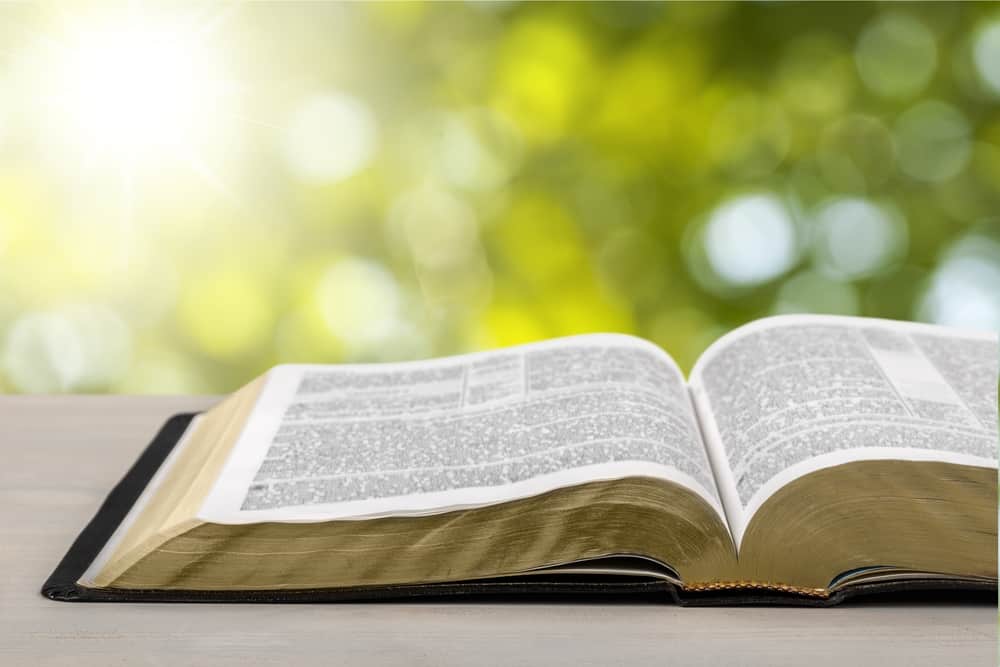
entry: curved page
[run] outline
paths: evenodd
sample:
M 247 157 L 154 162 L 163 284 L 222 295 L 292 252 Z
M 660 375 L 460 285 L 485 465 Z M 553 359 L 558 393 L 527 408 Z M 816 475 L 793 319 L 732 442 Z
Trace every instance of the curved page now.
M 682 374 L 667 354 L 649 342 L 623 335 L 600 334 L 567 338 L 495 351 L 422 362 L 342 366 L 286 365 L 273 369 L 249 419 L 197 518 L 212 522 L 310 521 L 443 512 L 511 500 L 581 483 L 632 476 L 656 477 L 684 485 L 723 514 Z
M 780 316 L 755 322 L 720 339 L 701 357 L 690 378 L 692 390 L 734 535 L 738 540 L 757 509 L 782 486 L 813 471 L 853 461 L 882 459 L 929 460 L 988 467 L 997 467 L 997 335 L 990 333 L 970 332 L 929 325 L 862 318 L 827 316 Z

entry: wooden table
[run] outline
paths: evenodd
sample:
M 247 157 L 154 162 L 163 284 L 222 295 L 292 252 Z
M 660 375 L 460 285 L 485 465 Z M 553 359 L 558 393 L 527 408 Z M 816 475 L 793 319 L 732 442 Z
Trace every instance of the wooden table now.
M 219 665 L 385 664 L 446 665 L 486 664 L 597 665 L 623 664 L 728 665 L 880 665 L 986 666 L 997 662 L 997 609 L 989 605 L 858 604 L 829 609 L 759 608 L 679 608 L 660 604 L 579 602 L 469 602 L 333 605 L 241 605 L 79 604 L 51 602 L 40 596 L 39 587 L 107 493 L 169 414 L 208 407 L 215 400 L 207 397 L 0 397 L 0 526 L 4 530 L 0 550 L 0 665 L 178 665 L 196 663 Z

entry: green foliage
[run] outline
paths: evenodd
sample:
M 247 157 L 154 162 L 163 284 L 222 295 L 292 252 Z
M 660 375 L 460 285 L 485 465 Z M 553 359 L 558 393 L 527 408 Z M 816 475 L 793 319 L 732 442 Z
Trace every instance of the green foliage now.
M 664 346 L 686 369 L 718 334 L 753 318 L 784 312 L 831 312 L 1000 328 L 1000 13 L 993 4 L 757 3 L 470 3 L 244 4 L 220 17 L 197 15 L 226 74 L 198 99 L 197 121 L 212 120 L 210 132 L 180 131 L 152 160 L 110 151 L 106 141 L 81 152 L 69 138 L 76 109 L 50 97 L 48 58 L 31 36 L 66 41 L 65 26 L 107 8 L 8 5 L 0 8 L 0 253 L 0 388 L 19 391 L 226 392 L 278 362 L 381 361 L 441 355 L 568 334 L 612 330 L 642 335 Z

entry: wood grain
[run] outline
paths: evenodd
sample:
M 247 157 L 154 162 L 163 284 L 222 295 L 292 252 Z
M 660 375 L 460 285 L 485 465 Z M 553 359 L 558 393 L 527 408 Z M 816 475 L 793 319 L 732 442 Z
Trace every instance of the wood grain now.
M 580 602 L 465 602 L 343 605 L 266 605 L 71 604 L 47 601 L 37 591 L 85 522 L 169 414 L 207 407 L 217 400 L 209 397 L 0 397 L 0 525 L 4 532 L 0 546 L 0 665 L 284 665 L 288 664 L 545 665 L 673 664 L 684 665 L 934 665 L 995 666 L 997 659 L 997 608 L 987 605 L 858 604 L 830 609 L 682 609 L 660 604 Z

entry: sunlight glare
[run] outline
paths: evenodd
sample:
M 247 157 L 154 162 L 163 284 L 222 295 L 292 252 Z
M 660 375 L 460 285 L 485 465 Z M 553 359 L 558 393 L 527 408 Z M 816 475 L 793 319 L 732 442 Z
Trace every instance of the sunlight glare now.
M 208 33 L 182 17 L 144 15 L 130 12 L 124 15 L 80 24 L 55 50 L 52 103 L 62 119 L 61 126 L 94 157 L 145 161 L 152 157 L 160 157 L 197 144 L 208 136 L 211 126 L 208 121 L 218 116 L 220 101 L 227 91 L 226 81 L 219 63 L 207 45 Z

